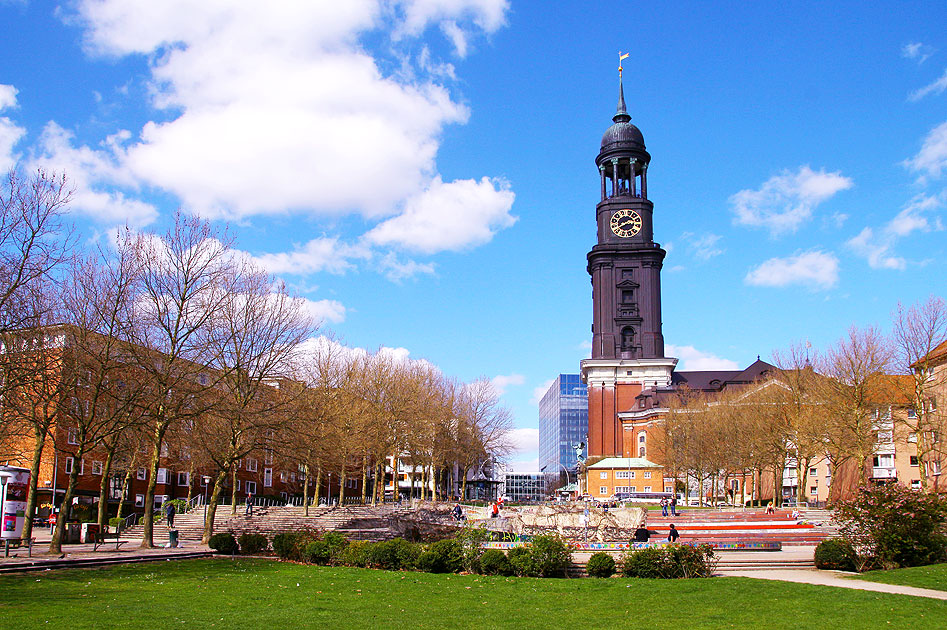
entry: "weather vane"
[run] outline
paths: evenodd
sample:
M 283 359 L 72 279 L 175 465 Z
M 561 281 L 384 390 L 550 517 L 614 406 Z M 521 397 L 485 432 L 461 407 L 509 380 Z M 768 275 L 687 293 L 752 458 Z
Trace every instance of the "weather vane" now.
M 629 57 L 629 53 L 624 53 L 624 54 L 619 51 L 619 71 L 620 79 L 622 76 L 623 69 L 622 65 L 622 61 L 627 58 Z

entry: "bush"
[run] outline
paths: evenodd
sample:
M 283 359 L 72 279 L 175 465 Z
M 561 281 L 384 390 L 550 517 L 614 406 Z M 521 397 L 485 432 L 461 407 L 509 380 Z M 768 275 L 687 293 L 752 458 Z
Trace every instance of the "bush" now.
M 898 484 L 885 484 L 861 488 L 853 499 L 839 503 L 833 519 L 839 524 L 840 536 L 850 543 L 855 553 L 856 568 L 860 570 L 917 566 L 939 562 L 947 559 L 947 538 L 943 531 L 947 518 L 947 501 L 937 495 L 907 488 Z
M 572 555 L 568 546 L 563 539 L 555 535 L 541 535 L 534 538 L 529 548 L 532 574 L 537 577 L 565 577 L 567 569 L 571 565 Z
M 665 555 L 662 549 L 657 547 L 650 547 L 635 551 L 629 551 L 623 556 L 622 569 L 625 577 L 650 578 L 659 578 L 664 577 L 662 565 L 663 564 Z
M 231 532 L 222 532 L 212 535 L 209 541 L 209 547 L 218 553 L 227 554 L 234 554 L 238 552 L 238 548 L 237 541 Z
M 669 579 L 707 577 L 712 576 L 716 563 L 716 557 L 710 545 L 693 546 L 680 544 L 673 544 L 662 548 L 654 547 L 626 553 L 623 559 L 623 573 L 628 577 Z
M 273 551 L 282 559 L 297 561 L 306 561 L 305 556 L 306 548 L 309 543 L 320 539 L 318 532 L 310 530 L 302 530 L 294 532 L 282 532 L 274 535 L 272 543 Z
M 456 573 L 464 569 L 464 549 L 460 542 L 454 539 L 446 539 L 431 544 L 429 548 L 421 554 L 417 561 L 417 566 L 423 571 L 434 573 Z
M 115 517 L 109 519 L 108 523 L 111 529 L 112 528 L 117 528 L 123 523 L 124 519 Z
M 360 541 L 349 543 L 340 553 L 336 563 L 344 566 L 364 568 L 368 566 L 368 550 L 371 543 Z
M 496 549 L 488 549 L 482 553 L 479 559 L 480 569 L 480 573 L 487 575 L 497 575 L 506 576 L 511 575 L 513 571 L 509 560 L 505 554 L 501 551 Z
M 328 546 L 324 540 L 312 540 L 306 543 L 301 553 L 301 557 L 304 562 L 315 564 L 325 565 L 329 563 L 330 557 Z
M 420 546 L 400 538 L 390 540 L 368 544 L 365 549 L 365 566 L 389 570 L 412 569 L 416 567 L 421 553 Z
M 587 565 L 587 573 L 592 577 L 609 578 L 615 573 L 615 562 L 610 554 L 603 552 L 599 552 L 592 555 L 589 559 Z
M 475 573 L 480 573 L 482 569 L 481 564 L 481 557 L 484 552 L 482 545 L 491 539 L 492 532 L 483 527 L 463 527 L 456 537 L 456 539 L 461 545 L 463 549 L 463 562 L 465 570 Z
M 269 545 L 268 539 L 265 535 L 256 533 L 244 533 L 239 538 L 239 546 L 242 554 L 254 554 L 268 549 Z
M 337 563 L 340 556 L 349 543 L 349 542 L 341 533 L 330 531 L 324 534 L 322 538 L 326 545 L 329 558 L 329 563 L 333 564 Z
M 525 547 L 515 547 L 510 549 L 507 555 L 508 561 L 513 572 L 518 576 L 524 576 L 533 575 L 532 558 L 529 548 Z
M 814 555 L 815 566 L 819 569 L 854 571 L 856 566 L 856 557 L 855 550 L 849 542 L 840 538 L 831 538 L 823 541 L 817 546 Z

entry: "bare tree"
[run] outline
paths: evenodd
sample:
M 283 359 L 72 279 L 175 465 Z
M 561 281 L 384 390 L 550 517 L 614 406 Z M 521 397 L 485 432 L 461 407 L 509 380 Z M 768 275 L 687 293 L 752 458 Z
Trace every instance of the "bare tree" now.
M 818 370 L 825 378 L 818 380 L 819 397 L 825 406 L 828 430 L 826 434 L 827 451 L 835 472 L 841 460 L 850 456 L 855 461 L 860 482 L 866 483 L 869 475 L 868 462 L 876 447 L 877 416 L 878 405 L 875 396 L 878 378 L 886 373 L 891 357 L 889 343 L 875 327 L 860 329 L 853 326 L 843 338 L 816 359 Z
M 154 508 L 155 489 L 165 436 L 172 423 L 187 420 L 191 423 L 201 416 L 212 402 L 210 394 L 219 378 L 205 366 L 221 362 L 215 354 L 221 347 L 207 343 L 215 315 L 231 297 L 228 292 L 228 278 L 231 255 L 228 242 L 205 221 L 179 212 L 174 216 L 174 224 L 165 235 L 141 234 L 128 236 L 119 243 L 119 250 L 134 256 L 140 267 L 139 281 L 136 287 L 134 323 L 127 336 L 137 369 L 146 385 L 141 412 L 148 425 L 152 441 L 149 478 L 144 499 L 146 515 Z M 142 547 L 153 547 L 153 518 L 145 518 Z
M 908 401 L 907 416 L 899 418 L 916 443 L 921 485 L 926 492 L 929 488 L 928 468 L 937 451 L 938 445 L 934 438 L 945 433 L 947 426 L 947 416 L 934 404 L 936 393 L 947 385 L 947 371 L 934 369 L 938 366 L 935 350 L 947 341 L 947 305 L 941 297 L 931 295 L 927 301 L 907 308 L 899 303 L 894 317 L 893 336 L 896 369 L 898 373 L 909 377 L 894 380 L 903 398 Z

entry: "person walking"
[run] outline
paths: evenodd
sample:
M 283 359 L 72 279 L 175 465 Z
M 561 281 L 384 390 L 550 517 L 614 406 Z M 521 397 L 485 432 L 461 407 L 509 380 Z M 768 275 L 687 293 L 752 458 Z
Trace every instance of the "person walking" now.
M 679 537 L 679 533 L 672 522 L 669 526 L 669 533 L 667 539 L 668 542 L 675 543 Z
M 168 501 L 165 505 L 165 511 L 168 529 L 173 528 L 173 524 L 176 511 L 173 501 Z
M 253 496 L 252 494 L 248 489 L 246 497 L 246 507 L 245 514 L 252 516 Z
M 660 504 L 662 508 L 662 516 L 667 518 L 668 514 L 668 505 L 669 503 L 667 497 L 662 497 Z
M 675 493 L 671 498 L 670 502 L 670 506 L 671 516 L 677 516 L 676 511 L 677 501 L 677 497 Z

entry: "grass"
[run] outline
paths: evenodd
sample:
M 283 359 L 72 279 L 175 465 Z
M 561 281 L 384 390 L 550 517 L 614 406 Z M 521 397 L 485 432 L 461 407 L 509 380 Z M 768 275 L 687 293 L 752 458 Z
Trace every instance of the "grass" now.
M 884 583 L 947 591 L 947 564 L 936 564 L 927 566 L 890 570 L 886 571 L 882 570 L 868 572 L 858 575 L 856 579 Z
M 941 628 L 947 615 L 947 602 L 931 599 L 744 578 L 718 578 L 683 581 L 624 579 L 538 579 L 424 574 L 296 565 L 265 560 L 205 559 L 151 563 L 96 569 L 74 569 L 0 576 L 0 615 L 6 627 L 210 628 L 304 627 L 357 628 L 644 628 L 753 628 L 808 629 L 819 627 L 855 629 L 884 627 Z

